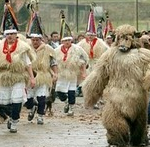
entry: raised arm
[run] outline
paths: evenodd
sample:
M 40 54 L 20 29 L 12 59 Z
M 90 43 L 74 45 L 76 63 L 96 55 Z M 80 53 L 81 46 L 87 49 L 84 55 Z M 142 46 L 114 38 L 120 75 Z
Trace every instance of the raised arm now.
M 97 63 L 94 70 L 89 74 L 83 83 L 82 89 L 84 98 L 85 100 L 85 107 L 93 107 L 94 103 L 95 105 L 96 103 L 100 98 L 101 96 L 102 98 L 103 90 L 104 90 L 106 85 L 107 85 L 109 78 L 109 74 L 107 66 L 108 66 L 108 61 L 107 59 L 109 55 L 106 51 L 100 58 Z

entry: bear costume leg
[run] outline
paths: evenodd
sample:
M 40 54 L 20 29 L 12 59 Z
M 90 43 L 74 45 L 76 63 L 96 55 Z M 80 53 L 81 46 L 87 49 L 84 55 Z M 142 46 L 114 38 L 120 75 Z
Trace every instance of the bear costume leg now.
M 139 115 L 135 121 L 131 123 L 129 123 L 130 127 L 130 145 L 135 146 L 140 146 L 142 144 L 147 144 L 148 140 L 147 135 L 147 129 L 146 125 L 147 126 L 146 122 L 147 118 L 146 120 L 146 115 L 144 111 L 143 111 L 141 115 Z
M 143 110 L 137 117 L 138 118 L 133 121 L 135 122 L 131 122 L 130 118 L 126 118 L 118 111 L 116 107 L 112 106 L 112 104 L 108 103 L 104 106 L 103 110 L 102 119 L 103 124 L 107 131 L 107 139 L 109 144 L 112 145 L 122 146 L 129 145 L 129 144 L 133 146 L 139 146 L 143 144 L 146 145 L 147 143 L 147 137 L 146 118 L 146 111 Z
M 102 120 L 103 124 L 107 131 L 107 140 L 110 145 L 124 146 L 129 144 L 129 127 L 127 122 L 123 117 L 118 111 L 116 111 L 115 107 L 110 106 L 110 104 L 106 104 L 103 109 Z

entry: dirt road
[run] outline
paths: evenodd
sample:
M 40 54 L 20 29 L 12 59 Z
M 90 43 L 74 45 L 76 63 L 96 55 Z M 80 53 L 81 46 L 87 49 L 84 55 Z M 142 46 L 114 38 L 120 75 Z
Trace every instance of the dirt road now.
M 84 109 L 83 104 L 83 98 L 79 97 L 78 99 L 77 97 L 77 103 L 74 109 L 75 113 L 74 117 L 70 117 L 66 116 L 63 112 L 63 108 L 64 104 L 57 99 L 53 105 L 53 110 L 54 114 L 52 117 L 48 116 L 45 117 L 44 125 L 37 125 L 36 122 L 36 116 L 32 122 L 28 122 L 27 119 L 27 111 L 24 107 L 22 110 L 21 117 L 18 127 L 18 133 L 14 134 L 10 133 L 8 129 L 6 127 L 6 122 L 2 124 L 0 124 L 0 147 L 104 147 L 108 146 L 105 134 L 107 132 L 104 128 L 101 123 L 101 110 L 90 110 Z

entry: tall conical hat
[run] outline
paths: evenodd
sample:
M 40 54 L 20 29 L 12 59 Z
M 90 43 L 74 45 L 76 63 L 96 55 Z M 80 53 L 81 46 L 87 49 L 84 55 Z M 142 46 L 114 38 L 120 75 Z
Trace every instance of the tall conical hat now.
M 17 33 L 18 29 L 17 22 L 17 18 L 16 20 L 15 14 L 12 7 L 11 8 L 9 0 L 5 0 L 4 11 L 4 13 L 1 26 L 1 30 L 4 34 L 5 35 L 9 33 Z
M 106 24 L 104 30 L 104 32 L 103 35 L 105 39 L 107 35 L 111 35 L 109 33 L 113 31 L 113 28 L 112 23 L 109 17 L 108 11 L 105 12 L 106 18 Z
M 40 21 L 37 13 L 35 11 L 31 16 L 31 18 L 29 24 L 27 35 L 30 37 L 42 37 L 43 35 L 43 33 Z
M 41 38 L 42 37 L 44 33 L 43 32 L 42 26 L 41 19 L 39 16 L 38 10 L 35 10 L 32 5 L 29 7 L 33 7 L 31 8 L 32 10 L 31 15 L 27 28 L 26 33 L 28 37 L 40 37 Z M 37 2 L 36 5 L 38 4 Z
M 59 12 L 61 13 L 61 27 L 60 34 L 60 38 L 63 42 L 63 40 L 68 40 L 68 39 L 72 40 L 73 39 L 72 36 L 71 31 L 68 25 L 65 20 L 65 18 L 64 11 Z
M 89 14 L 87 27 L 86 34 L 96 35 L 96 31 L 95 22 L 94 13 L 92 9 L 90 9 L 90 13 Z

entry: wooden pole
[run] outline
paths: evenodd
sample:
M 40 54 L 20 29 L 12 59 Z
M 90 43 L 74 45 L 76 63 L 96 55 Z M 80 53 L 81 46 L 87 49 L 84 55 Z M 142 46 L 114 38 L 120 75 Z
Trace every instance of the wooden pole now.
M 78 19 L 78 15 L 79 17 L 78 13 L 79 9 L 78 8 L 78 0 L 76 0 L 76 26 L 77 30 L 76 30 L 78 34 L 78 28 L 79 27 L 78 24 L 79 26 L 78 22 L 79 24 Z
M 137 27 L 139 27 L 138 24 L 138 0 L 136 0 L 136 26 L 137 32 L 139 28 Z

